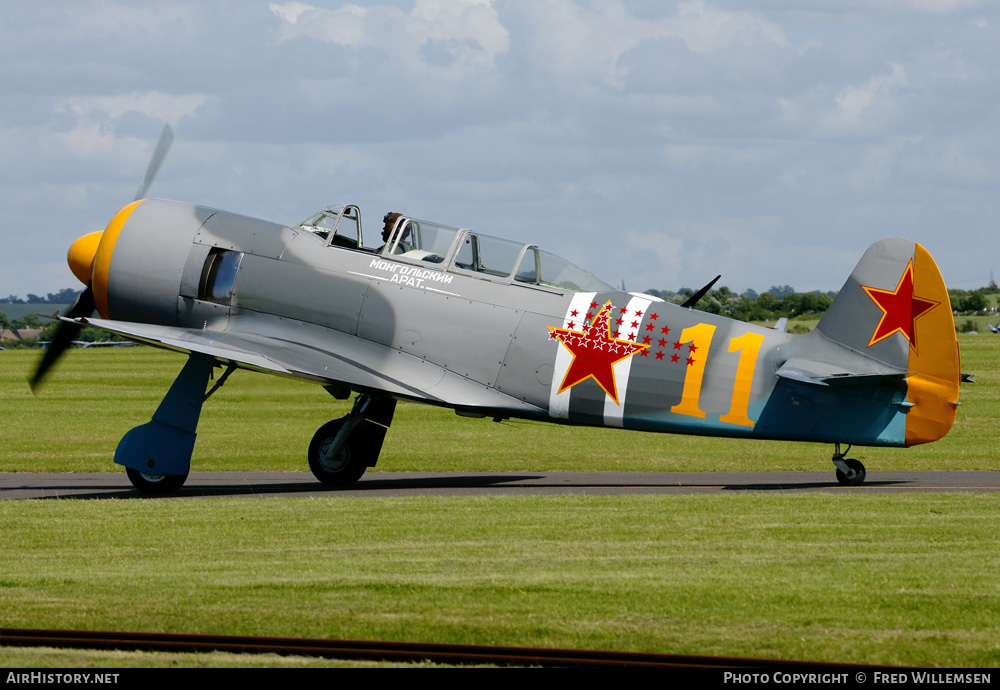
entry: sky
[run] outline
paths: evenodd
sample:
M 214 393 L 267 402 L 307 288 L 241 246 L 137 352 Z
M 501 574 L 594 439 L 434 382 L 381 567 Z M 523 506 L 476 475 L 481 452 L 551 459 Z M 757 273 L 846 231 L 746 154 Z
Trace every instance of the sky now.
M 716 275 L 735 292 L 790 285 L 799 290 L 838 290 L 870 243 L 889 235 L 917 240 L 935 256 L 949 287 L 971 289 L 985 285 L 1000 265 L 997 201 L 1000 188 L 1000 4 L 990 0 L 392 0 L 368 3 L 232 0 L 6 0 L 0 4 L 0 296 L 39 294 L 80 286 L 65 263 L 66 250 L 77 236 L 103 228 L 120 206 L 132 201 L 165 120 L 172 125 L 177 139 L 148 195 L 192 202 L 293 225 L 329 203 L 359 204 L 369 245 L 376 243 L 382 215 L 391 211 L 538 245 L 631 290 L 698 288 Z

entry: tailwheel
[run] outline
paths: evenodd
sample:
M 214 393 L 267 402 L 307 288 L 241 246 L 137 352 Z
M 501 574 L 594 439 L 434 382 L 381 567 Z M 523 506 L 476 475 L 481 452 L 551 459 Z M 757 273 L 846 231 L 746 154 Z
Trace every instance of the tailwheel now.
M 848 466 L 850 472 L 845 474 L 839 467 L 836 471 L 837 480 L 840 484 L 848 486 L 856 486 L 861 484 L 865 481 L 866 475 L 866 470 L 863 464 L 858 460 L 851 458 L 847 458 L 842 461 Z
M 358 424 L 364 420 L 360 417 L 350 415 L 323 425 L 315 434 L 310 444 L 308 454 L 309 465 L 312 472 L 319 481 L 330 486 L 348 486 L 356 482 L 365 472 L 369 464 L 364 441 L 363 427 Z
M 151 474 L 140 472 L 131 468 L 126 468 L 126 473 L 130 481 L 137 490 L 144 494 L 151 495 L 163 495 L 176 492 L 185 482 L 188 476 L 187 474 L 181 475 Z
M 863 464 L 858 460 L 851 458 L 845 458 L 846 453 L 840 453 L 840 443 L 835 444 L 835 452 L 833 458 L 833 462 L 837 468 L 836 471 L 836 476 L 839 483 L 846 486 L 856 486 L 860 485 L 865 481 L 866 475 L 866 470 Z M 848 446 L 848 453 L 850 450 L 850 446 Z

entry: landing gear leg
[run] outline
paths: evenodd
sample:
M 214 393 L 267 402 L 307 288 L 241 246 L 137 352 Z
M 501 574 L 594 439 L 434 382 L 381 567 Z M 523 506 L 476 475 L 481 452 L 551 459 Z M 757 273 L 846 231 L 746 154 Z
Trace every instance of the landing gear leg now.
M 848 450 L 842 454 L 840 450 L 840 443 L 835 443 L 835 451 L 832 460 L 836 468 L 836 476 L 839 483 L 848 486 L 855 486 L 860 485 L 865 481 L 866 475 L 866 471 L 864 465 L 858 460 L 851 458 L 845 458 L 845 456 L 852 446 L 848 445 Z
M 167 494 L 178 490 L 188 477 L 197 428 L 207 383 L 213 368 L 213 357 L 192 352 L 183 368 L 149 422 L 131 429 L 120 441 L 115 451 L 114 462 L 126 467 L 128 478 L 136 489 L 145 494 Z
M 387 429 L 391 422 L 395 406 L 395 400 L 387 398 L 377 398 L 361 393 L 356 399 L 351 414 L 323 425 L 315 434 L 309 446 L 308 457 L 310 469 L 319 481 L 330 486 L 349 486 L 358 480 L 368 468 L 376 464 Z

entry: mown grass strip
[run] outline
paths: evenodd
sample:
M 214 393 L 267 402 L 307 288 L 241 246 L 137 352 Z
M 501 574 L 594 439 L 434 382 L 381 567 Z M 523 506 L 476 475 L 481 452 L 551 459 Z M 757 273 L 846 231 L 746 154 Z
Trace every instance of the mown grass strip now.
M 730 495 L 684 496 L 349 499 L 226 499 L 0 502 L 0 541 L 4 546 L 0 594 L 5 626 L 135 630 L 546 646 L 911 665 L 994 666 L 1000 663 L 1000 604 L 998 524 L 1000 500 L 994 495 L 835 496 Z

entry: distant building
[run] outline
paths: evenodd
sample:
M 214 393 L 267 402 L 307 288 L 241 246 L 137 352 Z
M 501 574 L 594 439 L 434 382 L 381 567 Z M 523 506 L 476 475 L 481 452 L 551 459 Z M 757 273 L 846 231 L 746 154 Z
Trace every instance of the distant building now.
M 28 328 L 16 330 L 4 329 L 0 330 L 0 341 L 18 341 L 32 338 L 36 338 L 45 330 L 41 328 Z

